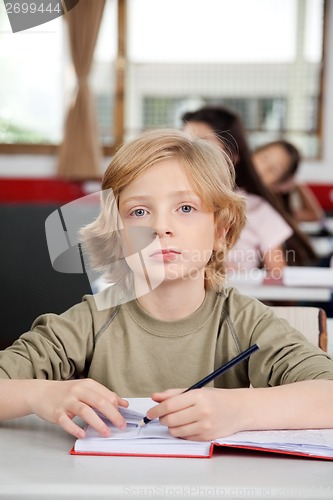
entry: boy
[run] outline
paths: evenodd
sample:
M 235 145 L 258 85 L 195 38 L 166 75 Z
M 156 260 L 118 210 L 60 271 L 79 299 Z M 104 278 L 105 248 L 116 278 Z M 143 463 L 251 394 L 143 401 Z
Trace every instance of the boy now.
M 126 424 L 117 407 L 128 405 L 123 396 L 152 396 L 157 403 L 147 414 L 150 419 L 158 417 L 174 436 L 198 440 L 211 440 L 240 430 L 290 428 L 324 428 L 333 426 L 333 361 L 317 347 L 310 345 L 301 334 L 276 317 L 270 308 L 223 285 L 224 258 L 226 251 L 234 245 L 245 222 L 244 199 L 233 191 L 234 183 L 231 163 L 218 146 L 173 130 L 146 132 L 122 147 L 115 155 L 103 178 L 103 190 L 112 190 L 112 195 L 103 196 L 101 212 L 97 220 L 82 230 L 82 237 L 93 266 L 106 273 L 111 283 L 117 276 L 117 283 L 101 293 L 107 302 L 107 296 L 120 295 L 118 306 L 98 308 L 100 297 L 86 296 L 85 300 L 60 316 L 50 314 L 37 318 L 31 330 L 0 354 L 0 420 L 34 413 L 49 421 L 57 423 L 76 437 L 84 437 L 84 431 L 72 420 L 78 415 L 104 436 L 110 432 L 94 410 L 99 410 L 121 430 Z M 214 381 L 216 385 L 182 394 L 183 390 L 256 342 L 261 348 L 247 360 Z M 131 239 L 132 230 L 140 232 L 148 228 L 147 250 L 143 248 L 139 259 L 132 250 L 137 241 Z M 122 266 L 114 266 L 115 258 L 123 255 Z M 127 302 L 124 298 L 131 290 L 136 298 Z M 124 232 L 114 231 L 114 223 Z

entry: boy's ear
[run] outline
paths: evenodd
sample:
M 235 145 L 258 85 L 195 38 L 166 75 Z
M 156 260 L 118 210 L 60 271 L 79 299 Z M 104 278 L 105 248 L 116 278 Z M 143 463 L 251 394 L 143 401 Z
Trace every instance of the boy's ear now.
M 213 250 L 216 251 L 220 250 L 221 246 L 225 244 L 226 236 L 228 232 L 229 228 L 227 228 L 223 226 L 217 226 L 216 228 L 214 245 Z

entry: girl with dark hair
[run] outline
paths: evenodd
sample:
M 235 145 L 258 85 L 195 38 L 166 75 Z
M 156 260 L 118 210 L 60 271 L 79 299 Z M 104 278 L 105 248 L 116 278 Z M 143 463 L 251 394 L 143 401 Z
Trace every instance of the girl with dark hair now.
M 287 211 L 277 196 L 265 186 L 253 165 L 245 129 L 239 116 L 230 110 L 219 106 L 208 106 L 192 112 L 186 112 L 182 117 L 185 131 L 198 136 L 217 143 L 229 154 L 235 167 L 236 177 L 236 186 L 246 199 L 247 205 L 247 223 L 236 246 L 229 253 L 229 264 L 230 268 L 240 271 L 262 266 L 272 273 L 279 271 L 286 265 L 310 265 L 315 263 L 317 258 L 307 237 L 299 228 L 295 220 Z
M 298 149 L 291 143 L 285 140 L 278 140 L 263 145 L 257 148 L 252 155 L 252 161 L 263 183 L 280 197 L 287 211 L 298 221 L 320 221 L 324 219 L 325 214 L 316 197 L 306 185 L 297 183 L 295 178 L 301 159 Z

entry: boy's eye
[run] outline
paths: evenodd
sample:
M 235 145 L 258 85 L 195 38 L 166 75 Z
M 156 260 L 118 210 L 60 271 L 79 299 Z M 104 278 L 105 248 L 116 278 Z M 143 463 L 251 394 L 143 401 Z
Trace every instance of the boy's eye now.
M 184 213 L 190 213 L 193 209 L 193 207 L 189 205 L 185 205 L 181 206 L 181 211 Z
M 145 215 L 146 211 L 145 209 L 139 208 L 137 210 L 136 208 L 133 212 L 132 211 L 130 215 L 137 217 L 143 217 Z

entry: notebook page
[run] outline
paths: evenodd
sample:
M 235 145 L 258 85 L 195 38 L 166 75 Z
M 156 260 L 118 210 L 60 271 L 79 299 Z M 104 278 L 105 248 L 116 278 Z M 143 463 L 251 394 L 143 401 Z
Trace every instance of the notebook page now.
M 101 437 L 101 436 L 95 429 L 90 426 L 86 428 L 86 439 L 105 440 L 121 440 L 146 439 L 170 439 L 175 440 L 175 438 L 170 435 L 167 428 L 158 422 L 151 422 L 147 425 L 142 427 L 138 427 L 136 423 L 131 423 L 127 422 L 127 426 L 124 430 L 120 430 L 113 426 L 110 421 L 103 418 L 103 419 L 111 430 L 111 436 L 108 438 Z
M 107 453 L 115 454 L 160 455 L 165 455 L 186 456 L 190 455 L 201 456 L 209 456 L 211 442 L 203 442 L 184 440 L 171 436 L 166 427 L 160 424 L 158 420 L 152 421 L 148 424 L 142 427 L 137 426 L 148 409 L 157 403 L 148 398 L 129 398 L 129 407 L 126 409 L 120 408 L 121 412 L 127 420 L 127 426 L 125 430 L 119 430 L 107 419 L 103 415 L 99 414 L 110 428 L 111 432 L 111 436 L 107 438 L 101 436 L 95 429 L 90 426 L 86 426 L 86 437 L 82 439 L 77 439 L 74 446 L 75 451 L 80 452 Z
M 315 455 L 317 454 L 325 456 L 333 456 L 333 429 L 306 429 L 304 430 L 276 430 L 239 432 L 228 437 L 216 440 L 217 444 L 241 445 L 259 447 L 271 449 L 308 453 Z

